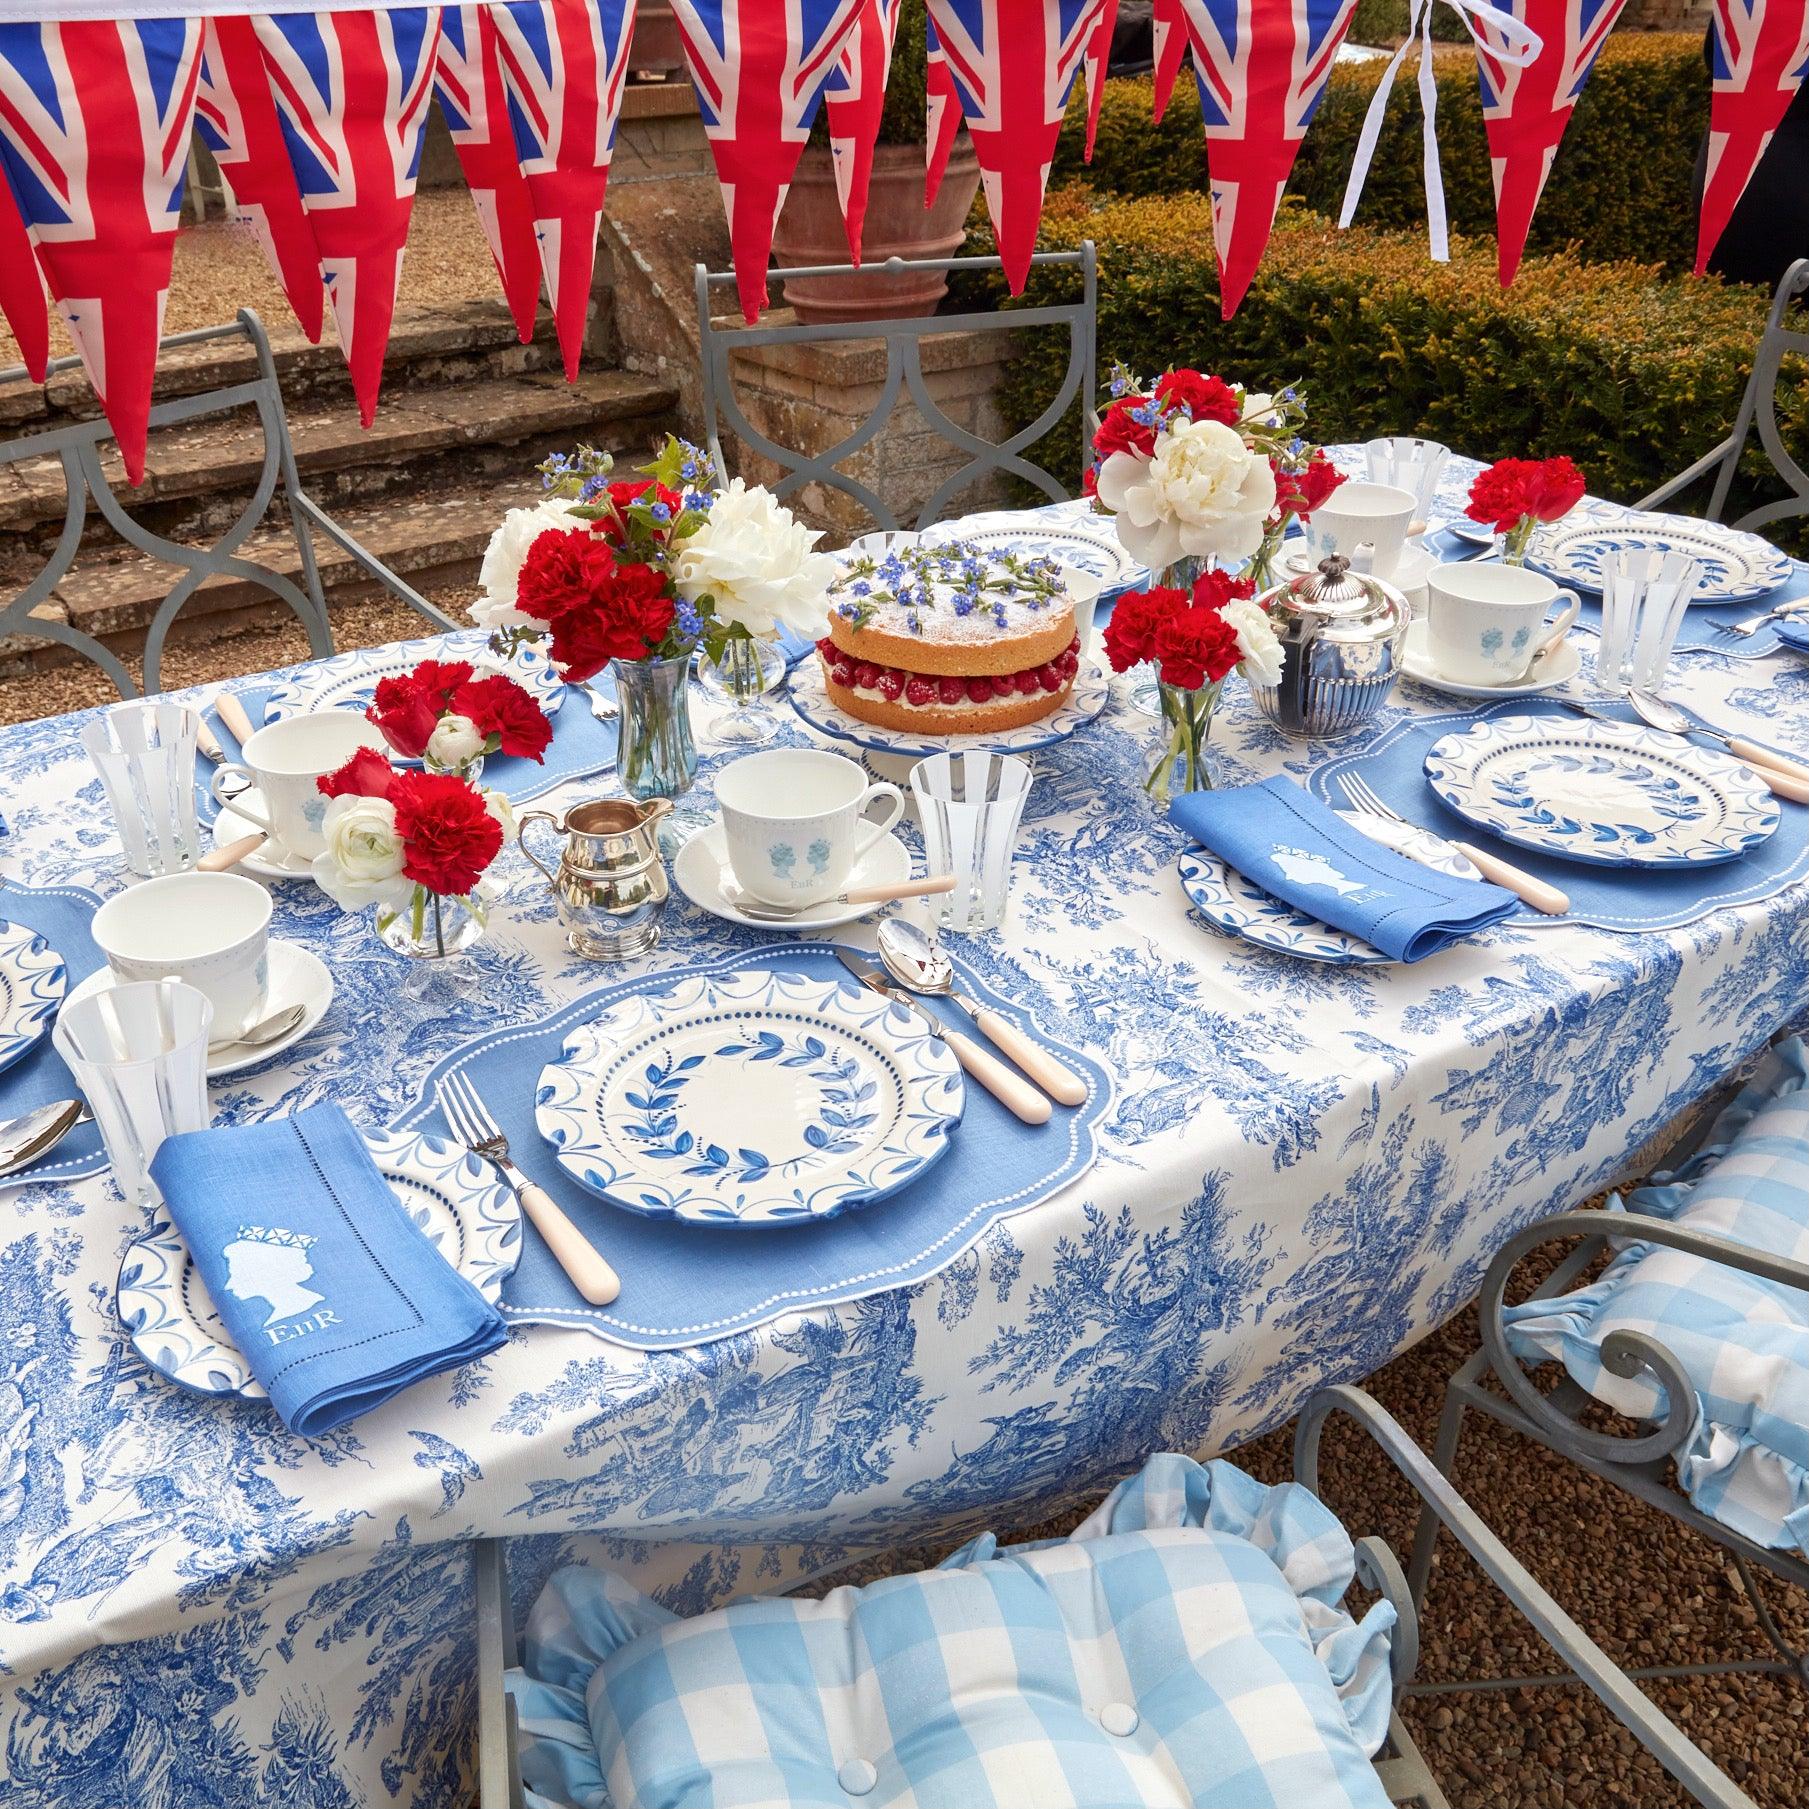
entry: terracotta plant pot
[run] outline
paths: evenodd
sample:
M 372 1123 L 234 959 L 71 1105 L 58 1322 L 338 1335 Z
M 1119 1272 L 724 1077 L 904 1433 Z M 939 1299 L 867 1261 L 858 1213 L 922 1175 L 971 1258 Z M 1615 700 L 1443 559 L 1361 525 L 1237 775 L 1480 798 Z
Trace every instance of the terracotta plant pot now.
M 640 80 L 667 79 L 678 76 L 684 69 L 683 49 L 673 8 L 667 0 L 639 0 L 630 48 L 630 73 Z
M 934 206 L 923 207 L 924 153 L 922 145 L 876 145 L 863 237 L 862 271 L 847 276 L 785 279 L 782 293 L 801 321 L 823 323 L 917 316 L 932 313 L 948 287 L 944 272 L 913 272 L 887 277 L 874 268 L 893 255 L 907 258 L 946 257 L 962 246 L 966 218 L 981 179 L 976 155 L 964 133 L 953 151 Z M 810 144 L 803 154 L 775 231 L 774 258 L 781 267 L 847 263 L 850 256 L 830 152 Z

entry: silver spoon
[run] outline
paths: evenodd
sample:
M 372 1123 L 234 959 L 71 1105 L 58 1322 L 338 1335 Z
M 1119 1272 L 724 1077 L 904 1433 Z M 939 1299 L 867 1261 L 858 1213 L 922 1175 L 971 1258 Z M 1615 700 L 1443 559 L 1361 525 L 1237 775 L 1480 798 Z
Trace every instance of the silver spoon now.
M 791 906 L 779 905 L 755 898 L 725 874 L 719 883 L 723 900 L 740 914 L 763 921 L 789 922 L 807 912 L 829 907 L 884 903 L 906 898 L 947 893 L 955 889 L 955 876 L 950 874 L 850 888 L 829 897 Z
M 40 1161 L 77 1125 L 90 1116 L 85 1102 L 78 1097 L 46 1103 L 0 1125 L 0 1179 Z
M 209 1042 L 209 1055 L 232 1048 L 243 1047 L 255 1048 L 278 1040 L 300 1023 L 307 1011 L 306 1002 L 300 1002 L 275 1013 L 253 1025 L 238 1036 Z
M 952 964 L 944 951 L 917 926 L 899 917 L 881 921 L 878 934 L 880 960 L 896 981 L 910 991 L 927 996 L 947 996 L 967 1014 L 979 1030 L 1055 1100 L 1066 1106 L 1079 1106 L 1089 1095 L 1084 1081 L 1000 1014 L 980 1005 L 956 988 Z
M 1660 731 L 1682 736 L 1697 732 L 1722 744 L 1736 758 L 1746 762 L 1775 794 L 1797 803 L 1809 803 L 1809 770 L 1759 745 L 1708 726 L 1687 715 L 1679 707 L 1649 691 L 1634 688 L 1627 695 L 1636 713 L 1650 726 Z

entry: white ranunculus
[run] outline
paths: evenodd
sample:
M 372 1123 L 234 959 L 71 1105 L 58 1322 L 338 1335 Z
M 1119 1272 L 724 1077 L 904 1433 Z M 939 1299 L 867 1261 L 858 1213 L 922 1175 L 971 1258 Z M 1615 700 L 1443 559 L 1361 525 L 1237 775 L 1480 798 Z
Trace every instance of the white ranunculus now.
M 394 807 L 388 800 L 348 793 L 330 801 L 322 825 L 326 848 L 311 864 L 316 883 L 344 910 L 357 911 L 374 904 L 397 908 L 408 896 L 412 885 L 402 874 L 404 847 L 397 830 Z
M 806 528 L 763 487 L 748 487 L 738 477 L 714 497 L 703 525 L 678 544 L 673 573 L 677 593 L 691 604 L 710 596 L 720 621 L 741 626 L 757 638 L 772 639 L 783 624 L 812 637 L 824 629 L 827 592 L 839 569 L 833 556 L 812 551 L 821 533 Z
M 1119 539 L 1129 553 L 1157 572 L 1186 555 L 1235 561 L 1256 552 L 1277 493 L 1268 457 L 1247 447 L 1237 431 L 1217 421 L 1173 421 L 1157 439 L 1154 455 L 1147 461 L 1126 453 L 1113 453 L 1102 462 L 1097 475 L 1097 496 L 1116 515 Z
M 427 759 L 443 768 L 452 769 L 463 765 L 485 749 L 486 738 L 469 718 L 457 713 L 450 713 L 440 719 L 427 744 L 425 751 Z
M 1220 612 L 1224 620 L 1235 629 L 1242 657 L 1240 668 L 1252 685 L 1274 686 L 1279 684 L 1283 671 L 1284 651 L 1265 610 L 1253 598 L 1234 598 L 1223 605 Z
M 545 500 L 533 507 L 509 510 L 491 538 L 480 568 L 479 584 L 483 595 L 468 610 L 474 622 L 488 629 L 546 626 L 516 607 L 519 574 L 533 541 L 549 530 L 569 532 L 587 528 L 588 524 L 571 515 L 563 503 Z
M 505 793 L 499 789 L 487 788 L 481 792 L 486 809 L 499 824 L 506 842 L 513 840 L 516 834 L 516 822 L 510 802 Z
M 1245 390 L 1243 398 L 1243 409 L 1239 424 L 1244 427 L 1266 426 L 1271 427 L 1280 426 L 1280 417 L 1272 412 L 1274 400 L 1273 393 Z

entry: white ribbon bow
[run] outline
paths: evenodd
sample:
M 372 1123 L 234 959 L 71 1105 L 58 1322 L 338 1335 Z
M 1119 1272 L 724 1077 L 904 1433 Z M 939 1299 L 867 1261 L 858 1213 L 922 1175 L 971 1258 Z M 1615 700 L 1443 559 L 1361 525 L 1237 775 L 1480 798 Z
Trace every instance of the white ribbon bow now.
M 1338 223 L 1341 229 L 1350 226 L 1371 164 L 1395 77 L 1417 34 L 1421 48 L 1417 84 L 1423 108 L 1423 159 L 1431 259 L 1449 261 L 1448 226 L 1435 126 L 1437 87 L 1434 74 L 1431 17 L 1433 0 L 1412 0 L 1407 36 L 1392 57 L 1372 97 L 1356 149 Z M 1442 0 L 1458 12 L 1473 40 L 1499 65 L 1516 68 L 1532 63 L 1543 47 L 1543 38 L 1519 19 L 1485 0 Z M 1485 37 L 1484 28 L 1493 28 L 1494 37 Z

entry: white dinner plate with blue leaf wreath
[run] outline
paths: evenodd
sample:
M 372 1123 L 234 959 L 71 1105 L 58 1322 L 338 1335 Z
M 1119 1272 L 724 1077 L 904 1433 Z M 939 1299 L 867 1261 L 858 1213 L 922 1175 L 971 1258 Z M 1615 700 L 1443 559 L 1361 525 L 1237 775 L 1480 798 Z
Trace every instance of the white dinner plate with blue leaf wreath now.
M 1465 819 L 1511 843 L 1576 861 L 1599 865 L 1675 867 L 1714 864 L 1734 860 L 1773 835 L 1781 819 L 1775 798 L 1745 763 L 1638 725 L 1507 715 L 1484 719 L 1438 741 L 1426 755 L 1425 774 L 1438 797 Z
M 6 1068 L 32 1048 L 44 1033 L 65 994 L 67 979 L 64 961 L 40 934 L 23 926 L 0 921 L 0 1071 Z
M 493 1168 L 454 1143 L 409 1132 L 365 1132 L 364 1137 L 377 1166 L 402 1207 L 449 1263 L 493 1305 L 521 1256 L 520 1210 L 515 1195 Z M 118 1315 L 140 1357 L 172 1381 L 197 1392 L 263 1399 L 266 1393 L 222 1322 L 178 1229 L 162 1219 L 129 1247 L 122 1259 L 115 1293 Z
M 945 1153 L 965 1104 L 962 1077 L 951 1051 L 912 1012 L 851 982 L 827 982 L 790 973 L 750 970 L 687 981 L 660 992 L 627 995 L 566 1036 L 560 1055 L 540 1073 L 535 1120 L 563 1168 L 584 1188 L 636 1213 L 728 1228 L 764 1228 L 825 1218 L 882 1198 L 915 1181 Z
M 957 545 L 967 549 L 1028 559 L 1045 558 L 1099 578 L 1103 592 L 1146 583 L 1150 572 L 1121 546 L 1110 516 L 1095 515 L 1062 520 L 1021 512 L 1000 511 L 932 525 L 918 537 L 925 546 Z
M 266 724 L 325 709 L 367 710 L 381 678 L 410 674 L 425 658 L 470 662 L 479 676 L 504 673 L 526 689 L 548 716 L 555 715 L 563 702 L 567 685 L 542 648 L 529 644 L 519 645 L 507 659 L 490 652 L 483 637 L 460 636 L 437 648 L 396 648 L 354 649 L 308 666 L 302 673 L 271 691 L 263 714 Z
M 1681 515 L 1630 509 L 1611 504 L 1593 503 L 1534 533 L 1526 555 L 1526 565 L 1563 585 L 1600 594 L 1604 566 L 1618 550 L 1634 548 L 1681 553 L 1696 561 L 1702 570 L 1702 580 L 1690 606 L 1709 606 L 1757 600 L 1769 595 L 1792 575 L 1792 559 L 1761 536 L 1715 522 Z

